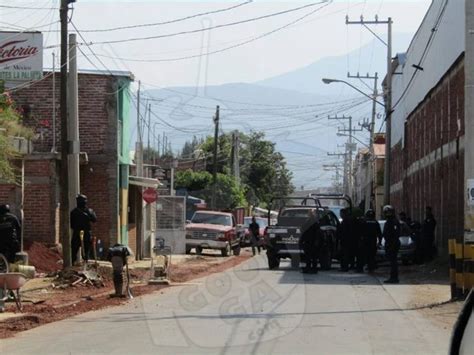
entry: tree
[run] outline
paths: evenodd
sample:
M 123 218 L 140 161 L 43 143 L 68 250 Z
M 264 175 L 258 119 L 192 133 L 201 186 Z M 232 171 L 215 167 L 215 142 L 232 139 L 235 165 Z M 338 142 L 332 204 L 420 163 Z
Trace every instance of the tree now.
M 272 198 L 279 196 L 288 196 L 294 191 L 294 187 L 291 182 L 292 176 L 291 172 L 286 167 L 286 163 L 282 154 L 275 151 L 275 143 L 264 139 L 265 136 L 263 132 L 253 132 L 248 135 L 241 135 L 241 141 L 245 144 L 241 149 L 241 173 L 242 183 L 246 185 L 247 192 L 255 196 L 258 204 L 264 207 L 268 206 Z
M 13 162 L 14 158 L 15 160 L 21 157 L 12 144 L 13 137 L 18 137 L 27 139 L 31 139 L 33 136 L 33 132 L 31 129 L 27 128 L 22 125 L 21 111 L 16 108 L 13 100 L 8 92 L 4 92 L 3 87 L 0 87 L 0 178 L 5 181 L 10 182 L 15 182 L 15 168 Z
M 239 133 L 241 145 L 240 150 L 240 155 L 241 187 L 243 188 L 245 197 L 250 204 L 265 207 L 268 205 L 273 197 L 290 195 L 294 191 L 294 187 L 291 182 L 292 178 L 292 174 L 286 167 L 286 162 L 282 154 L 276 151 L 274 143 L 265 139 L 264 132 L 252 132 L 249 134 Z M 218 145 L 217 171 L 221 174 L 230 175 L 231 171 L 232 155 L 232 134 L 228 133 L 219 136 Z M 213 169 L 213 152 L 214 138 L 210 136 L 201 144 L 201 148 L 206 159 L 207 172 L 212 173 Z
M 202 138 L 198 138 L 195 136 L 192 137 L 194 138 L 190 141 L 186 141 L 183 147 L 181 152 L 181 156 L 186 159 L 189 158 L 193 158 L 195 151 L 199 149 L 202 144 L 204 143 L 204 139 Z
M 212 175 L 208 172 L 194 172 L 191 170 L 177 172 L 175 182 L 176 189 L 186 189 L 190 195 L 203 199 L 208 203 L 211 201 L 212 191 Z M 232 209 L 246 204 L 243 187 L 239 186 L 233 177 L 225 174 L 217 174 L 216 195 L 216 207 L 219 209 Z

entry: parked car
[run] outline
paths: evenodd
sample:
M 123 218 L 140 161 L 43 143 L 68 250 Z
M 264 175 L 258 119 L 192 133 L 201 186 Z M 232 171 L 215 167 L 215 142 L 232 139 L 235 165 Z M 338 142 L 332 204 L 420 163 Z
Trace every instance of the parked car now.
M 211 211 L 204 210 L 195 212 L 192 218 L 186 226 L 186 253 L 189 254 L 192 248 L 195 248 L 197 254 L 201 254 L 203 249 L 215 249 L 221 251 L 222 256 L 229 256 L 232 250 L 234 255 L 240 255 L 240 241 L 244 232 L 243 226 L 237 225 L 234 215 L 229 212 Z
M 411 229 L 404 223 L 400 222 L 401 226 L 400 247 L 398 257 L 402 262 L 405 266 L 411 262 L 414 262 L 416 245 L 412 233 Z M 377 257 L 380 261 L 385 259 L 385 239 L 383 239 L 377 250 Z M 381 219 L 379 222 L 382 232 L 386 221 Z
M 252 217 L 245 217 L 244 220 L 245 233 L 241 241 L 241 246 L 249 246 L 251 245 L 250 236 L 249 226 L 252 221 Z M 266 229 L 268 225 L 268 219 L 260 217 L 256 217 L 256 221 L 259 225 L 259 244 L 263 244 L 263 239 L 265 232 Z
M 300 249 L 301 228 L 308 218 L 308 211 L 313 209 L 320 224 L 323 238 L 321 245 L 319 261 L 322 269 L 330 269 L 332 262 L 338 251 L 339 244 L 337 238 L 337 232 L 339 221 L 332 211 L 318 206 L 317 200 L 310 198 L 305 198 L 305 205 L 296 205 L 286 206 L 281 208 L 278 216 L 277 224 L 267 228 L 266 242 L 268 263 L 269 269 L 274 269 L 279 267 L 281 258 L 290 258 L 292 267 L 300 267 L 300 261 L 304 261 L 304 251 Z M 314 205 L 307 205 L 306 200 L 312 200 L 316 201 Z M 285 198 L 288 200 L 297 200 L 300 198 Z

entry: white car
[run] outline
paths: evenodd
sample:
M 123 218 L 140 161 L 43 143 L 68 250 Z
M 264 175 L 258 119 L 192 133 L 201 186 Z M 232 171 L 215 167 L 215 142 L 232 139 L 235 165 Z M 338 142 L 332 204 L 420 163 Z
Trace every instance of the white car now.
M 415 251 L 416 245 L 414 239 L 412 238 L 412 234 L 411 230 L 404 222 L 400 222 L 401 226 L 401 236 L 399 237 L 400 241 L 400 249 L 398 253 L 398 257 L 404 265 L 407 265 L 410 261 L 413 262 L 415 255 Z M 380 259 L 385 259 L 385 239 L 382 239 L 382 243 L 377 250 L 377 257 Z M 386 221 L 384 220 L 379 220 L 380 227 L 382 232 Z

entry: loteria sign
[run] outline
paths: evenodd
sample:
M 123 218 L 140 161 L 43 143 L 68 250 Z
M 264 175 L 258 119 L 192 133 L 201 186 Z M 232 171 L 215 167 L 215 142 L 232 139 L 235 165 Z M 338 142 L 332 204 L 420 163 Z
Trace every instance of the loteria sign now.
M 9 81 L 27 81 L 40 79 L 43 74 L 43 42 L 42 33 L 36 32 L 0 32 L 0 80 Z

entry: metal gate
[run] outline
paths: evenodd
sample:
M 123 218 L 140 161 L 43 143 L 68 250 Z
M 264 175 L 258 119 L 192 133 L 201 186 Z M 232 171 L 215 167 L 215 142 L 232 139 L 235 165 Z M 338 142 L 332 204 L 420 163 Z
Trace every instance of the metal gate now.
M 163 238 L 165 241 L 165 245 L 170 246 L 173 254 L 185 254 L 185 248 L 186 244 L 185 233 L 186 222 L 185 215 L 186 207 L 185 198 L 181 196 L 159 196 L 158 200 L 156 203 L 156 229 L 155 238 Z

